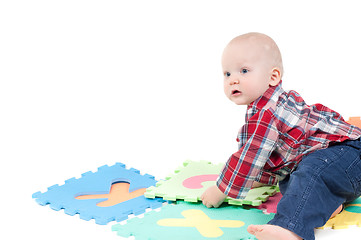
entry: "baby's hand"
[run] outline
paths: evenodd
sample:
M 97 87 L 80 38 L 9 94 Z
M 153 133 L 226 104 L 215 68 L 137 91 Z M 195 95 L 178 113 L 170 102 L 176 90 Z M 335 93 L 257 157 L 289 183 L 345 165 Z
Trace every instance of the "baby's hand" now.
M 221 191 L 220 191 L 216 185 L 209 187 L 201 196 L 202 203 L 207 207 L 209 208 L 214 207 L 216 208 L 220 206 L 224 201 L 227 196 Z
M 254 181 L 256 182 L 253 182 L 252 188 L 256 188 L 264 186 L 268 186 L 265 184 L 261 183 Z

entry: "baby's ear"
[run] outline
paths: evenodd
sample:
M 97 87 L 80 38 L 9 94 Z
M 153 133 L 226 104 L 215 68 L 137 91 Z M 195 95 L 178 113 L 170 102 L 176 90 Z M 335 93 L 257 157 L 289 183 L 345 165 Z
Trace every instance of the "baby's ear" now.
M 269 85 L 271 86 L 275 86 L 278 85 L 281 80 L 281 70 L 280 72 L 279 68 L 273 68 L 271 74 Z

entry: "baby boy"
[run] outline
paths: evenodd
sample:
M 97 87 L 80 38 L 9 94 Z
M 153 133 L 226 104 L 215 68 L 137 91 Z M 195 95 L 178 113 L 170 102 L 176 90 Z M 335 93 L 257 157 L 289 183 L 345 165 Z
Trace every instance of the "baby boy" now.
M 252 187 L 264 184 L 273 185 L 279 183 L 280 190 L 283 196 L 277 207 L 277 215 L 266 225 L 250 225 L 247 230 L 259 240 L 284 240 L 303 239 L 310 240 L 315 239 L 314 228 L 323 226 L 329 218 L 340 211 L 343 204 L 354 200 L 361 195 L 361 129 L 347 123 L 343 119 L 338 113 L 320 104 L 307 105 L 299 94 L 294 91 L 287 92 L 283 90 L 282 85 L 283 66 L 280 52 L 275 42 L 268 36 L 258 33 L 249 33 L 234 38 L 225 48 L 222 58 L 222 65 L 224 77 L 224 90 L 226 95 L 230 100 L 238 105 L 247 105 L 246 122 L 238 134 L 239 150 L 230 157 L 220 175 L 215 186 L 209 188 L 202 194 L 202 203 L 208 207 L 219 207 L 227 196 L 235 198 L 244 198 Z

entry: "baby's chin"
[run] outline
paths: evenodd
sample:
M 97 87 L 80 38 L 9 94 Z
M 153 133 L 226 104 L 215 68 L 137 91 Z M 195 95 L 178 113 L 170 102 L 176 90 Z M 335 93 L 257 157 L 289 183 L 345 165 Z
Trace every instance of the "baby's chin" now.
M 248 106 L 249 105 L 255 101 L 253 100 L 249 100 L 248 98 L 248 100 L 241 96 L 237 96 L 239 97 L 229 97 L 230 100 L 237 105 L 243 106 L 244 105 Z

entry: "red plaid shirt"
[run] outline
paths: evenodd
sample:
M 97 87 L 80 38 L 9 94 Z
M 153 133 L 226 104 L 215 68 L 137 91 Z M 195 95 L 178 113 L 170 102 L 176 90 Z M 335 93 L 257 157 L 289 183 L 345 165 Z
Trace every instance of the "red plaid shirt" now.
M 354 140 L 361 137 L 361 129 L 347 123 L 344 120 L 338 113 L 320 104 L 310 106 L 306 104 L 300 95 L 294 91 L 284 92 L 281 83 L 274 87 L 271 87 L 259 98 L 248 106 L 246 116 L 246 122 L 238 134 L 239 150 L 230 157 L 220 175 L 217 181 L 217 185 L 222 192 L 231 197 L 236 198 L 244 198 L 251 188 L 254 181 L 256 181 L 267 184 L 276 184 L 278 180 L 282 180 L 295 169 L 304 156 L 316 150 L 327 148 L 330 142 L 341 142 L 347 140 Z

